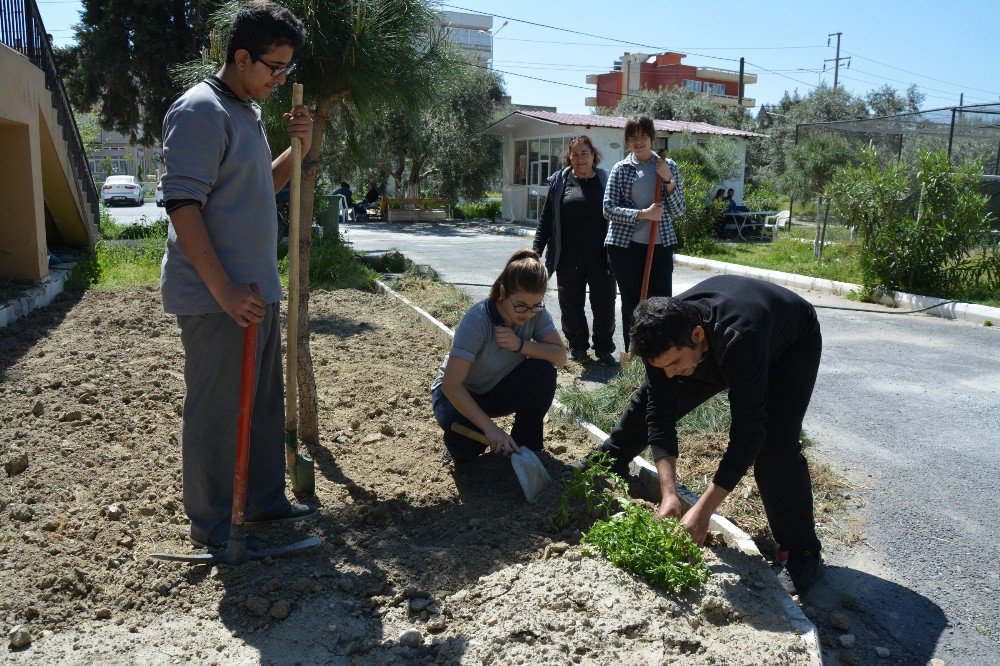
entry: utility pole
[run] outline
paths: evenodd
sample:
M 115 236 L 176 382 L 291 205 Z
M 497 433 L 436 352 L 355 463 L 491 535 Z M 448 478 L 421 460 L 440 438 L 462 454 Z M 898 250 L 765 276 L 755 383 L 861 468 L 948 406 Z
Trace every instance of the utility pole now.
M 744 72 L 745 60 L 742 56 L 740 59 L 739 71 L 738 94 L 738 106 L 742 108 L 744 92 Z
M 837 40 L 836 47 L 836 55 L 834 59 L 828 59 L 824 60 L 824 63 L 833 61 L 835 67 L 833 88 L 836 89 L 838 82 L 840 60 L 847 60 L 849 69 L 850 57 L 846 57 L 842 58 L 840 55 L 840 43 L 842 32 L 837 32 L 828 34 L 828 47 L 830 44 L 830 38 L 836 36 Z

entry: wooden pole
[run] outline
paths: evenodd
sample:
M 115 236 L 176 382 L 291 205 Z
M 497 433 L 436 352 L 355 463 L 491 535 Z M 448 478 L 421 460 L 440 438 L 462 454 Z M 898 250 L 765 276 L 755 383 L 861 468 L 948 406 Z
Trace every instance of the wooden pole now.
M 299 265 L 301 181 L 302 163 L 302 146 L 300 137 L 293 137 L 291 141 L 291 153 L 292 163 L 289 204 L 288 245 L 289 284 L 288 289 L 288 333 L 286 337 L 286 433 L 296 433 L 298 417 L 297 410 L 297 346 L 300 272 Z M 292 108 L 303 103 L 303 84 L 294 83 L 292 87 Z M 286 447 L 286 463 L 291 469 L 297 464 L 296 452 Z

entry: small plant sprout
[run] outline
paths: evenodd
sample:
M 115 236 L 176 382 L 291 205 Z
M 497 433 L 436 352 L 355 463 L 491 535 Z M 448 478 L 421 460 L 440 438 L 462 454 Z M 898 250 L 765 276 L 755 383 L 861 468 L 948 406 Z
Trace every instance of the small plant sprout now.
M 988 319 L 986 319 L 985 321 L 984 319 L 983 325 L 986 327 L 991 327 L 994 325 L 993 324 L 992 320 Z

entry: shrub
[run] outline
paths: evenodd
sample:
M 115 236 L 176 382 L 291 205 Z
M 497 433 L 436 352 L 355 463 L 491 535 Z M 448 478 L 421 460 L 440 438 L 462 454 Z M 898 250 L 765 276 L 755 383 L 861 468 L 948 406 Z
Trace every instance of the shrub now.
M 309 276 L 311 289 L 339 289 L 344 288 L 371 289 L 380 274 L 365 265 L 361 254 L 339 238 L 331 235 L 320 238 L 314 238 L 311 252 Z M 287 274 L 287 256 L 281 259 L 280 269 Z
M 779 211 L 785 208 L 788 203 L 788 197 L 778 192 L 771 182 L 765 181 L 758 184 L 748 184 L 745 190 L 743 204 L 751 210 L 758 211 L 765 211 L 772 210 Z
M 453 209 L 454 219 L 488 219 L 493 223 L 502 216 L 502 201 L 487 200 L 486 201 L 463 203 L 465 204 L 456 204 Z
M 1000 247 L 990 239 L 990 217 L 987 211 L 987 198 L 978 192 L 982 165 L 973 164 L 953 168 L 944 152 L 920 153 L 918 169 L 911 184 L 902 165 L 897 163 L 881 164 L 874 147 L 864 149 L 856 162 L 838 170 L 828 190 L 840 214 L 859 230 L 862 238 L 861 262 L 864 298 L 878 290 L 891 291 L 897 290 L 953 298 L 983 298 L 1000 291 Z
M 690 254 L 704 254 L 712 251 L 716 248 L 717 220 L 725 212 L 725 203 L 708 199 L 714 190 L 717 179 L 707 177 L 703 168 L 697 164 L 686 162 L 678 162 L 684 194 L 685 208 L 684 213 L 672 219 L 679 238 L 679 248 Z

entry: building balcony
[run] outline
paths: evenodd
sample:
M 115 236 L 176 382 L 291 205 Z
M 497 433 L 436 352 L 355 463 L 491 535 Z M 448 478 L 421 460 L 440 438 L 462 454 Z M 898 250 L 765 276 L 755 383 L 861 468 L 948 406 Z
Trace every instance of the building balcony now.
M 589 85 L 596 85 L 599 81 L 598 77 L 601 76 L 598 74 L 588 74 L 586 77 L 586 83 Z
M 738 105 L 738 96 L 732 95 L 709 94 L 708 96 L 711 102 L 717 105 L 728 107 Z M 744 108 L 755 108 L 755 99 L 744 96 L 742 106 Z
M 706 67 L 699 67 L 696 71 L 697 78 L 723 82 L 739 82 L 739 72 L 737 71 Z M 757 82 L 757 78 L 756 74 L 744 73 L 744 84 L 752 84 Z
M 596 107 L 598 106 L 597 99 L 596 97 L 589 97 L 585 98 L 585 105 L 589 107 Z

